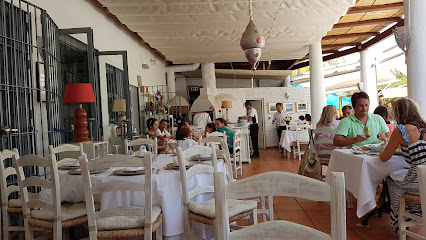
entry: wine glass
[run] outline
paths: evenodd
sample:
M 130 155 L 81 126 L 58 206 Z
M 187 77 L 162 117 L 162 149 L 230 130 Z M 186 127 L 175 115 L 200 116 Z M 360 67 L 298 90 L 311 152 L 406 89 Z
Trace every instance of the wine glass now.
M 173 151 L 169 144 L 170 143 L 170 139 L 168 138 L 166 138 L 166 142 L 167 146 L 165 150 L 165 154 L 173 154 Z

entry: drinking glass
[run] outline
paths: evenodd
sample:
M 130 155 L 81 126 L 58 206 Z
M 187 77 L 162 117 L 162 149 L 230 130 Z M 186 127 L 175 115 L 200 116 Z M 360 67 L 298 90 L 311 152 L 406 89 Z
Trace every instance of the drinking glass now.
M 171 139 L 167 138 L 166 139 L 167 146 L 165 150 L 165 154 L 172 154 L 173 152 L 172 148 L 170 148 L 169 144 L 170 140 Z

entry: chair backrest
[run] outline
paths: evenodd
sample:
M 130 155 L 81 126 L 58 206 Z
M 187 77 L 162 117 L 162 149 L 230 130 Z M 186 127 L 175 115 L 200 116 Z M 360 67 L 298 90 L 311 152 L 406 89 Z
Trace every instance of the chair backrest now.
M 237 130 L 234 132 L 233 147 L 233 153 L 235 157 L 238 151 L 239 154 L 241 151 L 242 144 L 241 140 L 242 138 L 242 134 L 241 130 Z
M 311 136 L 315 136 L 316 134 L 320 134 L 324 133 L 335 134 L 337 130 L 329 127 L 319 127 L 321 128 L 311 129 L 310 130 L 310 134 Z M 315 139 L 314 142 L 315 145 L 320 144 L 329 144 L 333 145 L 333 139 L 331 138 L 321 138 L 317 139 L 313 138 Z M 324 155 L 331 155 L 332 150 L 317 150 L 317 153 L 319 156 Z M 328 160 L 328 159 L 329 158 L 325 159 Z
M 8 206 L 7 203 L 8 203 L 9 195 L 15 192 L 19 192 L 20 191 L 19 186 L 15 185 L 13 185 L 7 186 L 7 178 L 12 175 L 16 175 L 16 169 L 13 167 L 12 158 L 15 154 L 19 156 L 19 152 L 15 147 L 12 151 L 7 149 L 4 150 L 0 152 L 0 179 L 1 183 L 0 187 L 1 195 L 2 206 L 3 208 Z M 5 159 L 10 159 L 10 166 L 5 168 L 4 160 L 7 160 Z
M 208 133 L 205 135 L 210 136 L 224 137 L 222 136 L 227 135 L 221 132 L 211 132 L 213 133 Z
M 426 165 L 418 165 L 417 168 L 417 173 L 418 177 L 419 187 L 421 202 L 421 208 L 423 213 L 426 213 Z M 426 214 L 424 214 L 422 215 L 423 221 L 423 227 L 425 231 L 426 229 Z
M 54 157 L 43 158 L 32 154 L 21 157 L 17 154 L 13 156 L 13 160 L 16 171 L 17 172 L 19 188 L 24 201 L 23 208 L 23 214 L 31 219 L 30 210 L 35 208 L 49 210 L 44 213 L 52 213 L 51 219 L 56 222 L 61 222 L 61 209 L 60 186 L 58 172 L 58 167 Z M 40 199 L 30 200 L 28 190 L 29 187 L 39 187 L 51 190 L 53 198 L 53 204 Z M 51 176 L 50 181 L 38 176 L 25 176 L 23 168 L 28 166 L 49 168 Z
M 57 166 L 59 166 L 71 164 L 75 162 L 78 158 L 79 155 L 80 157 L 83 153 L 83 147 L 82 143 L 77 144 L 79 145 L 71 144 L 62 144 L 56 147 L 53 147 L 53 145 L 49 145 L 48 150 L 49 148 L 49 154 L 56 162 L 57 160 Z M 70 157 L 66 156 L 64 157 L 60 157 L 61 153 L 66 154 L 64 155 L 69 154 L 73 153 L 74 151 L 73 157 Z
M 137 151 L 139 148 L 137 150 L 132 147 L 141 147 L 139 146 L 144 145 L 148 146 L 147 150 L 154 153 L 156 156 L 158 152 L 158 145 L 157 147 L 158 141 L 156 137 L 154 139 L 150 139 L 140 138 L 132 140 L 125 140 L 124 143 L 124 149 L 125 155 L 128 155 L 130 152 L 130 150 L 135 151 Z
M 220 145 L 221 149 L 216 149 L 216 155 L 219 156 L 223 156 L 224 163 L 226 167 L 227 173 L 228 182 L 231 182 L 233 179 L 232 167 L 231 163 L 231 159 L 227 143 L 227 136 L 226 134 L 222 136 L 224 137 L 212 136 L 210 135 L 203 139 L 201 139 L 200 143 L 201 145 L 205 145 L 209 143 L 217 144 Z
M 97 228 L 97 221 L 103 218 L 123 216 L 136 217 L 136 216 L 141 217 L 145 216 L 145 226 L 151 225 L 152 209 L 152 173 L 151 168 L 152 156 L 152 152 L 146 152 L 143 158 L 122 155 L 104 156 L 94 160 L 88 161 L 86 157 L 82 156 L 79 158 L 81 169 L 87 212 L 90 235 L 96 236 Z M 144 208 L 132 206 L 120 206 L 97 211 L 95 210 L 94 195 L 102 194 L 107 192 L 122 191 L 145 191 L 145 206 Z M 129 180 L 114 180 L 101 183 L 93 186 L 90 177 L 90 171 L 95 169 L 110 168 L 114 168 L 117 167 L 145 167 L 145 183 L 137 182 Z
M 213 145 L 209 147 L 205 146 L 196 145 L 191 147 L 184 151 L 179 146 L 177 149 L 177 153 L 179 165 L 183 196 L 183 202 L 185 207 L 192 198 L 200 194 L 205 193 L 214 193 L 214 186 L 206 186 L 200 185 L 190 190 L 188 188 L 187 179 L 195 175 L 204 173 L 209 174 L 213 174 L 214 172 L 218 172 L 217 162 L 216 155 L 216 151 Z M 197 164 L 186 170 L 185 161 L 198 154 L 211 154 L 212 158 L 212 166 L 204 164 Z
M 218 236 L 223 236 L 229 233 L 229 219 L 227 215 L 228 210 L 227 208 L 226 199 L 244 199 L 262 196 L 280 196 L 297 197 L 315 201 L 325 201 L 330 202 L 331 214 L 331 239 L 346 240 L 346 234 L 345 189 L 344 173 L 331 173 L 330 184 L 317 180 L 296 174 L 285 172 L 267 172 L 245 178 L 225 185 L 223 173 L 215 173 L 215 194 L 216 218 L 218 223 L 225 223 L 217 228 L 217 232 Z M 299 238 L 300 239 L 317 239 L 315 238 Z

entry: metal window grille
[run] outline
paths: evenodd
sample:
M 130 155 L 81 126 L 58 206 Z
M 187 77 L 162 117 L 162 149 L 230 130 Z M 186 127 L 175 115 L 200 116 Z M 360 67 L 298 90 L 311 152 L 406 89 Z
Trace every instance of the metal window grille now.
M 117 120 L 119 113 L 115 113 L 111 112 L 113 101 L 115 99 L 125 99 L 125 91 L 124 87 L 126 86 L 124 83 L 124 71 L 113 66 L 109 64 L 106 64 L 106 70 L 107 88 L 108 104 L 110 115 L 109 115 L 111 120 Z

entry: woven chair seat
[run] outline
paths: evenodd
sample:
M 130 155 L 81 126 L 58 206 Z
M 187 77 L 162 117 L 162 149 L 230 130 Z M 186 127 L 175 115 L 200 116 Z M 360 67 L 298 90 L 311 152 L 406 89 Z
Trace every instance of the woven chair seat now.
M 409 201 L 419 203 L 421 203 L 421 199 L 419 194 L 418 196 L 419 193 L 405 193 L 401 196 L 404 198 Z
M 23 209 L 19 207 L 12 207 L 14 208 L 8 207 L 7 210 L 8 213 L 23 213 Z
M 23 199 L 24 198 L 20 197 L 17 199 L 10 199 L 8 202 L 8 207 L 11 208 L 22 208 L 23 206 Z M 40 195 L 37 193 L 28 193 L 28 196 L 30 200 L 40 199 Z
M 189 219 L 204 224 L 213 226 L 214 219 L 206 217 L 202 215 L 194 213 L 190 211 L 189 210 L 188 217 Z M 252 214 L 253 212 L 253 210 L 245 212 L 244 212 L 234 216 L 230 217 L 229 220 L 230 223 L 244 218 Z
M 144 228 L 145 220 L 145 216 L 112 216 L 114 217 L 101 218 L 96 220 L 96 223 L 98 231 L 105 231 L 120 230 L 133 229 Z M 152 216 L 150 221 L 152 222 L 156 221 L 156 220 L 161 213 L 161 207 L 157 206 L 153 206 L 152 209 Z M 142 207 L 138 207 L 143 210 L 144 208 Z
M 81 217 L 73 219 L 67 221 L 63 221 L 61 222 L 62 228 L 69 228 L 87 223 L 89 221 L 88 220 L 87 216 L 82 216 L 84 217 Z M 28 224 L 34 227 L 37 227 L 45 229 L 53 229 L 53 223 L 54 222 L 50 221 L 35 219 L 29 219 L 28 222 Z
M 82 217 L 87 215 L 86 204 L 82 202 L 78 203 L 72 203 L 66 202 L 61 205 L 61 219 L 62 221 L 66 221 Z M 53 212 L 48 210 L 43 209 L 45 210 L 32 210 L 31 213 L 31 218 L 40 220 L 49 221 L 53 221 Z
M 232 217 L 240 214 L 244 212 L 251 211 L 257 208 L 257 202 L 252 200 L 239 200 L 229 199 L 228 201 L 227 199 L 228 205 L 228 213 L 230 217 Z M 207 218 L 214 219 L 216 214 L 215 209 L 215 200 L 214 198 L 200 204 L 196 202 L 190 201 L 188 207 L 190 211 L 196 214 L 207 217 Z
M 143 228 L 140 228 L 136 229 L 117 230 L 105 231 L 98 231 L 97 234 L 97 238 L 100 239 L 107 239 L 128 238 L 133 238 L 140 237 L 144 236 L 144 230 Z M 159 215 L 155 222 L 153 223 L 152 228 L 152 232 L 154 232 L 161 226 L 162 222 L 162 215 Z

